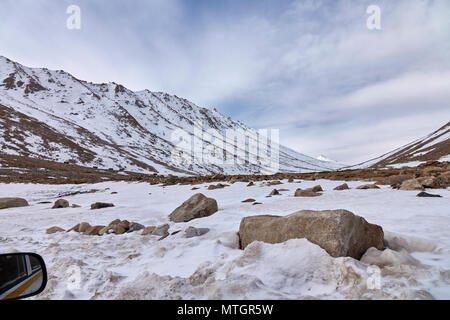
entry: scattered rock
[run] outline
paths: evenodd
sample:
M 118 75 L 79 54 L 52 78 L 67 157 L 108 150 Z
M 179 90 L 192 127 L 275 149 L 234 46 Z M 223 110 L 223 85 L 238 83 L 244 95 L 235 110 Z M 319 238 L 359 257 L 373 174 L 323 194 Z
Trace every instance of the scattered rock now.
M 132 232 L 144 229 L 145 227 L 145 226 L 136 222 L 131 222 L 129 225 L 129 229 L 126 231 L 129 232 L 127 233 Z
M 342 184 L 334 188 L 333 190 L 348 190 L 349 188 L 347 184 L 348 183 L 343 183 L 345 184 Z
M 151 234 L 152 235 L 154 235 L 164 237 L 168 235 L 169 235 L 168 229 L 169 231 L 169 226 L 168 224 L 164 224 L 164 225 L 159 226 L 155 228 Z
M 65 208 L 69 207 L 69 202 L 67 200 L 63 199 L 58 199 L 54 204 L 52 208 L 52 209 Z
M 359 186 L 356 189 L 364 190 L 369 189 L 380 189 L 380 187 L 375 184 L 367 184 Z
M 202 194 L 200 193 L 194 195 L 190 198 L 184 202 L 169 215 L 169 219 L 174 222 L 187 222 L 194 219 L 210 216 L 211 215 L 218 211 L 218 206 L 216 200 L 212 198 L 208 198 Z
M 192 187 L 191 190 L 197 190 L 201 188 L 198 187 Z
M 294 197 L 312 197 L 321 196 L 321 193 L 314 192 L 311 188 L 303 190 L 299 188 L 295 191 Z
M 263 203 L 257 202 L 255 202 L 251 205 L 259 205 Z
M 253 181 L 252 181 L 248 183 L 247 186 L 247 187 L 254 186 L 255 185 Z
M 430 176 L 432 177 L 425 177 L 419 178 L 417 179 L 420 184 L 425 188 L 434 188 L 432 189 L 440 188 L 441 186 L 438 178 L 434 177 Z
M 280 194 L 277 189 L 273 189 L 269 195 L 268 196 L 280 195 Z
M 91 210 L 105 208 L 110 207 L 114 207 L 114 204 L 110 203 L 97 202 L 92 204 L 91 205 Z
M 52 234 L 58 232 L 64 232 L 65 230 L 59 227 L 55 226 L 51 227 L 46 230 L 46 234 Z
M 423 191 L 421 192 L 415 196 L 419 197 L 442 197 L 441 195 L 435 194 L 431 194 Z
M 152 233 L 156 228 L 156 226 L 149 226 L 144 228 L 142 233 L 140 234 L 143 235 L 148 235 Z
M 94 235 L 99 236 L 104 234 L 102 234 L 98 233 L 106 226 L 92 226 L 86 230 L 83 234 L 86 235 Z
M 211 230 L 208 228 L 197 228 L 190 226 L 185 231 L 185 236 L 186 238 L 190 238 L 200 236 L 205 234 Z
M 80 205 L 76 204 L 72 204 L 71 207 L 73 208 L 77 208 L 82 207 Z
M 80 223 L 71 228 L 72 229 L 67 230 L 67 232 L 74 231 L 83 233 L 91 227 L 91 225 L 90 224 L 86 222 L 81 222 L 83 223 Z
M 218 183 L 220 184 L 213 185 L 209 185 L 207 189 L 210 190 L 221 189 L 228 186 L 229 185 Z
M 254 202 L 257 200 L 250 198 L 242 201 L 240 202 L 246 203 L 250 202 Z
M 400 190 L 424 190 L 424 187 L 421 185 L 417 179 L 411 179 L 403 181 L 400 187 Z
M 8 197 L 6 198 L 0 198 L 0 209 L 3 209 L 17 207 L 22 207 L 27 206 L 29 205 L 27 201 L 25 199 L 19 198 Z
M 116 191 L 112 192 L 110 193 L 112 194 L 117 194 L 119 192 L 114 192 Z
M 294 182 L 294 178 L 292 177 L 291 176 L 288 180 L 288 183 L 293 183 Z
M 271 181 L 266 184 L 268 186 L 278 185 L 282 184 L 282 182 L 277 180 L 273 181 Z
M 369 247 L 374 247 L 380 250 L 384 249 L 383 241 L 384 237 L 383 229 L 377 225 L 368 223 L 364 218 L 358 216 L 347 210 L 331 210 L 319 211 L 303 210 L 284 217 L 278 216 L 265 215 L 246 217 L 242 219 L 238 233 L 240 241 L 240 248 L 243 249 L 249 244 L 254 241 L 261 241 L 269 243 L 280 243 L 295 238 L 305 238 L 323 248 L 333 257 L 349 256 L 359 260 Z
M 322 192 L 323 190 L 321 186 L 319 185 L 317 185 L 311 188 L 306 189 L 308 190 L 308 189 L 314 192 Z

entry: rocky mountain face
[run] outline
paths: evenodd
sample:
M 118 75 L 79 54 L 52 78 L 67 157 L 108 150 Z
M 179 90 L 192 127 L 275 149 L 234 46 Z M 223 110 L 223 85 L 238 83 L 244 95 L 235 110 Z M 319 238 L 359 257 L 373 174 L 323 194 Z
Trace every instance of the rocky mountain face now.
M 450 161 L 450 122 L 449 122 L 437 130 L 426 136 L 394 150 L 379 157 L 362 163 L 351 168 L 382 168 L 390 166 L 400 166 L 403 164 L 419 164 L 420 162 L 431 161 Z
M 30 68 L 0 56 L 0 137 L 1 155 L 17 155 L 59 162 L 67 162 L 84 166 L 135 172 L 182 175 L 187 174 L 258 174 L 264 172 L 264 165 L 259 159 L 255 149 L 248 146 L 253 136 L 258 137 L 256 131 L 215 111 L 200 107 L 185 99 L 165 93 L 146 90 L 134 92 L 119 84 L 113 83 L 96 84 L 80 80 L 61 70 L 55 71 L 44 68 Z M 229 159 L 231 150 L 241 148 L 245 158 L 235 163 L 199 161 L 174 161 L 174 152 L 177 142 L 173 137 L 173 132 L 184 132 L 189 137 L 204 141 L 201 145 L 202 152 L 208 152 L 215 156 L 224 154 L 223 158 Z M 285 147 L 279 145 L 279 172 L 304 172 L 333 170 L 338 168 L 337 164 L 312 158 Z M 227 130 L 246 132 L 250 136 L 243 147 L 220 137 Z M 195 130 L 195 124 L 200 124 L 203 131 Z M 211 132 L 210 136 L 205 140 L 205 132 Z

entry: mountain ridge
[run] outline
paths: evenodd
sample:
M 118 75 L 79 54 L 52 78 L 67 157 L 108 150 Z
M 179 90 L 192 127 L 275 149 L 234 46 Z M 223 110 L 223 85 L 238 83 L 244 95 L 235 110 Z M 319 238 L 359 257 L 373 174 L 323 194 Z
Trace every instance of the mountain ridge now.
M 216 111 L 200 107 L 184 98 L 162 92 L 153 92 L 147 89 L 135 92 L 119 84 L 112 82 L 98 84 L 81 80 L 62 70 L 50 70 L 46 68 L 29 68 L 0 55 L 0 111 L 3 116 L 0 120 L 0 129 L 3 133 L 0 143 L 3 153 L 27 156 L 60 162 L 71 162 L 82 165 L 140 172 L 153 172 L 163 174 L 256 174 L 263 173 L 263 164 L 244 161 L 232 165 L 224 163 L 175 163 L 172 157 L 175 146 L 170 135 L 177 130 L 182 130 L 192 137 L 201 138 L 196 135 L 194 127 L 199 122 L 207 130 L 221 132 L 228 130 L 239 130 L 256 135 L 255 130 Z M 328 171 L 338 169 L 337 165 L 312 158 L 280 145 L 279 150 L 279 172 L 290 172 Z M 212 149 L 214 153 L 226 153 L 230 145 L 225 142 L 225 146 L 218 140 L 212 138 L 202 147 Z M 247 156 L 253 155 L 250 150 L 245 150 Z

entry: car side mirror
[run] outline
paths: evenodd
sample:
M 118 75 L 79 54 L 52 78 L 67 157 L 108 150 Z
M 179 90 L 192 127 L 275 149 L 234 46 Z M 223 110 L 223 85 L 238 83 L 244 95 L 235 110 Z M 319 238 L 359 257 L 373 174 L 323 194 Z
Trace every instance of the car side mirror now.
M 42 257 L 34 253 L 12 253 L 8 254 L 0 254 L 0 300 L 6 300 L 21 299 L 36 295 L 43 291 L 47 283 L 47 273 L 45 263 Z

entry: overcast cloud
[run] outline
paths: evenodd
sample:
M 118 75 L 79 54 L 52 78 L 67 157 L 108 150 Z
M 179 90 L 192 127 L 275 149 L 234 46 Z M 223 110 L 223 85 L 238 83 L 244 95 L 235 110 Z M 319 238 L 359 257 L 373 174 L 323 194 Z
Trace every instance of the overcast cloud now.
M 341 162 L 351 164 L 375 157 L 431 132 L 450 120 L 450 0 L 350 1 L 275 1 L 263 0 L 233 1 L 179 0 L 118 1 L 0 0 L 0 54 L 29 66 L 63 69 L 84 80 L 96 82 L 118 82 L 134 90 L 147 89 L 166 92 L 184 97 L 201 106 L 214 108 L 255 128 L 280 128 L 280 142 L 303 153 L 315 156 L 322 154 Z M 66 7 L 71 4 L 79 5 L 82 13 L 82 30 L 67 30 L 66 25 Z M 381 30 L 368 30 L 366 9 L 371 3 L 381 7 Z

